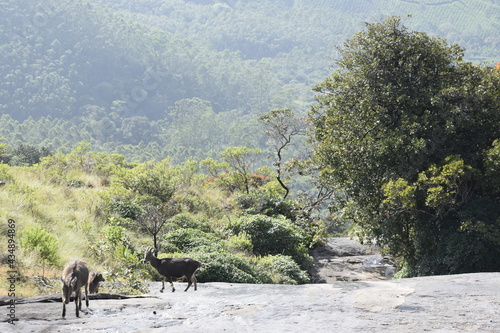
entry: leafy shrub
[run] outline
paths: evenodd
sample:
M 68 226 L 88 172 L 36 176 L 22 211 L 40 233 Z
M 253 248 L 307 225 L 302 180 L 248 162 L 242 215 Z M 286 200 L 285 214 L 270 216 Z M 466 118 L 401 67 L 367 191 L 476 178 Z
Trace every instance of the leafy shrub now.
M 190 252 L 195 250 L 198 248 L 206 247 L 212 249 L 222 249 L 222 244 L 218 238 L 214 235 L 197 229 L 187 228 L 185 229 L 177 229 L 166 233 L 163 237 L 164 242 L 161 247 L 170 252 Z
M 129 246 L 130 243 L 126 234 L 126 229 L 120 225 L 120 220 L 114 218 L 110 218 L 107 225 L 102 228 L 99 240 L 95 242 L 91 242 L 89 249 L 90 253 L 94 255 L 95 258 L 106 264 L 109 263 L 114 264 L 116 260 L 115 256 L 116 252 L 120 253 L 122 251 L 121 246 Z
M 133 202 L 127 199 L 123 199 L 119 198 L 121 199 L 115 199 L 112 203 L 110 209 L 111 207 L 111 212 L 118 214 L 121 217 L 126 218 L 130 218 L 136 220 L 142 213 L 143 212 L 140 206 L 137 205 Z
M 307 272 L 300 269 L 299 265 L 289 256 L 279 255 L 261 257 L 257 264 L 260 272 L 264 276 L 266 276 L 270 283 L 285 284 L 304 284 L 310 282 L 310 278 Z
M 209 222 L 199 218 L 196 218 L 191 215 L 187 213 L 180 213 L 169 219 L 166 226 L 167 230 L 172 230 L 180 228 L 185 228 L 196 229 L 205 232 L 210 232 L 211 228 Z
M 493 143 L 491 148 L 486 152 L 484 161 L 485 167 L 485 173 L 486 187 L 491 189 L 494 196 L 500 194 L 500 140 L 496 139 Z
M 126 294 L 133 293 L 143 293 L 147 292 L 147 285 L 143 281 L 145 274 L 144 270 L 142 269 L 143 265 L 140 254 L 133 251 L 129 245 L 120 245 L 115 246 L 112 255 L 114 261 L 109 263 L 107 266 L 108 275 L 111 279 L 113 283 L 113 288 L 117 289 L 117 292 Z
M 112 245 L 115 246 L 122 245 L 125 241 L 125 229 L 122 227 L 118 225 L 109 225 L 105 227 L 104 227 L 103 231 L 105 239 Z
M 22 165 L 26 165 L 30 166 L 40 162 L 40 160 L 44 157 L 52 155 L 52 154 L 49 148 L 45 147 L 38 148 L 30 145 L 20 144 L 17 148 L 13 149 L 11 154 L 11 158 L 8 165 L 14 165 L 18 166 Z
M 127 294 L 132 293 L 143 293 L 147 291 L 147 286 L 141 282 L 147 274 L 145 274 L 141 258 L 141 253 L 136 253 L 126 234 L 126 229 L 121 224 L 121 219 L 110 218 L 107 225 L 101 230 L 99 241 L 91 242 L 89 249 L 90 254 L 104 266 L 110 279 L 111 289 L 115 292 Z
M 218 252 L 200 252 L 192 253 L 191 256 L 202 263 L 196 274 L 198 281 L 203 282 L 221 282 L 244 283 L 261 283 L 261 281 L 258 277 L 258 273 L 253 266 L 246 259 L 224 251 L 220 251 Z
M 276 216 L 281 215 L 293 221 L 296 217 L 294 211 L 293 201 L 289 200 L 283 200 L 279 195 L 263 192 L 255 191 L 248 194 L 241 194 L 236 196 L 236 202 L 239 208 L 249 215 L 255 215 L 260 214 L 273 217 Z
M 145 164 L 139 165 L 133 169 L 128 170 L 120 177 L 115 177 L 116 181 L 129 190 L 143 196 L 155 197 L 162 202 L 168 202 L 172 197 L 177 189 L 179 172 L 176 167 L 171 165 L 168 159 L 150 166 Z
M 9 170 L 9 166 L 6 164 L 4 164 L 0 163 L 0 180 L 4 181 L 7 180 L 12 180 L 12 176 L 10 174 Z M 0 161 L 1 163 L 1 159 Z
M 467 203 L 463 205 L 460 213 L 450 216 L 443 225 L 452 225 L 440 230 L 433 229 L 424 236 L 418 239 L 413 261 L 406 259 L 401 266 L 403 272 L 398 272 L 397 277 L 404 277 L 469 273 L 474 272 L 494 272 L 500 270 L 500 235 L 497 230 L 500 207 L 495 199 L 487 196 L 478 196 L 470 195 Z
M 182 206 L 184 211 L 194 213 L 200 213 L 210 215 L 212 215 L 217 212 L 220 208 L 216 205 L 212 204 L 211 200 L 209 200 L 213 198 L 207 198 L 202 195 L 198 190 L 190 188 L 191 189 L 185 189 L 182 194 L 182 197 L 176 197 L 178 203 Z
M 231 235 L 227 241 L 226 242 L 226 247 L 229 252 L 234 253 L 249 253 L 247 254 L 253 253 L 253 246 L 250 236 L 245 233 L 241 233 L 237 235 Z
M 308 253 L 305 243 L 306 239 L 302 234 L 300 229 L 294 225 L 288 220 L 283 217 L 271 217 L 263 215 L 243 216 L 232 227 L 232 231 L 236 234 L 246 233 L 250 237 L 253 247 L 253 253 L 260 256 L 281 254 L 291 256 L 302 268 L 306 269 L 310 267 L 312 259 Z
M 40 258 L 46 262 L 51 265 L 58 265 L 59 259 L 57 241 L 56 237 L 46 230 L 39 226 L 35 226 L 24 229 L 21 233 L 21 236 L 19 241 L 22 248 L 27 252 L 33 252 L 37 254 Z
M 255 215 L 251 216 L 243 216 L 232 226 L 233 232 L 236 234 L 245 233 L 249 235 L 252 241 L 254 254 L 258 255 L 277 254 L 284 252 L 293 252 L 297 244 L 300 244 L 301 238 L 299 231 L 284 218 L 275 218 L 262 215 Z
M 498 258 L 500 251 L 495 244 L 479 237 L 482 235 L 472 232 L 455 232 L 449 231 L 443 233 L 437 247 L 431 250 L 425 251 L 421 251 L 418 264 L 415 267 L 415 275 L 420 276 L 454 274 L 460 274 L 474 272 L 498 271 Z

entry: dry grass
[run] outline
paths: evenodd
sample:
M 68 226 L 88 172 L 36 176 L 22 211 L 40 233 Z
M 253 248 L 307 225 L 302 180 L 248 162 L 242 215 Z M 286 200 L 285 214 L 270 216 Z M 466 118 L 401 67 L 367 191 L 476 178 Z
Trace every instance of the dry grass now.
M 15 219 L 16 230 L 16 269 L 19 274 L 19 280 L 16 284 L 16 296 L 31 296 L 59 292 L 59 278 L 65 264 L 71 260 L 78 258 L 85 259 L 94 270 L 102 270 L 98 263 L 94 263 L 92 258 L 85 258 L 89 246 L 88 240 L 98 233 L 103 223 L 97 216 L 101 199 L 99 195 L 100 191 L 105 190 L 101 185 L 99 177 L 73 171 L 69 176 L 91 186 L 75 187 L 69 187 L 66 182 L 62 182 L 36 168 L 12 167 L 8 169 L 13 179 L 0 188 L 0 234 L 1 254 L 5 255 L 8 242 L 7 231 L 7 219 Z M 58 265 L 48 267 L 41 265 L 40 260 L 36 253 L 25 253 L 19 243 L 24 229 L 37 225 L 40 226 L 55 236 L 57 240 L 59 259 Z M 0 278 L 3 282 L 7 278 L 9 267 L 4 259 L 0 264 Z M 0 295 L 7 295 L 7 291 L 5 284 L 0 284 Z

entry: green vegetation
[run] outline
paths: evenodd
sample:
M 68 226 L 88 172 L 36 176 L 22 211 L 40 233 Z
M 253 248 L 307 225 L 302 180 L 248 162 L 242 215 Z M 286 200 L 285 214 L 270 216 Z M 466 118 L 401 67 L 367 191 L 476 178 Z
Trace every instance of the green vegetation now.
M 177 163 L 193 157 L 199 159 L 212 158 L 228 147 L 242 146 L 264 149 L 267 136 L 259 130 L 258 115 L 272 109 L 287 108 L 304 117 L 314 100 L 311 88 L 323 80 L 337 55 L 334 48 L 363 27 L 364 22 L 379 20 L 385 15 L 412 15 L 411 28 L 447 38 L 467 49 L 466 58 L 491 64 L 498 62 L 499 46 L 498 28 L 500 5 L 488 0 L 444 1 L 361 0 L 355 1 L 283 0 L 219 1 L 94 0 L 90 1 L 35 0 L 0 1 L 0 30 L 5 38 L 0 39 L 0 134 L 13 150 L 22 145 L 67 154 L 83 141 L 90 142 L 95 151 L 120 154 L 130 161 L 160 161 L 168 157 Z
M 42 264 L 57 265 L 59 260 L 57 241 L 54 235 L 39 226 L 33 226 L 23 230 L 19 240 L 19 244 L 25 251 L 38 257 L 42 262 Z
M 250 165 L 255 156 L 252 150 L 242 147 L 232 147 L 221 153 L 221 161 L 212 160 L 214 164 L 227 163 L 225 173 L 219 174 L 224 181 L 206 182 L 208 175 L 201 172 L 200 163 L 190 160 L 181 164 L 172 164 L 169 159 L 158 162 L 128 163 L 120 156 L 91 152 L 88 143 L 83 142 L 69 154 L 56 154 L 43 157 L 40 162 L 32 166 L 0 164 L 5 184 L 0 187 L 0 216 L 15 219 L 19 238 L 16 262 L 24 279 L 28 281 L 42 269 L 47 273 L 43 284 L 58 283 L 57 278 L 65 263 L 76 257 L 85 259 L 93 270 L 104 272 L 111 282 L 106 286 L 113 291 L 132 293 L 145 291 L 145 281 L 159 277 L 151 267 L 142 263 L 145 248 L 155 245 L 159 250 L 160 256 L 191 257 L 204 263 L 197 274 L 200 282 L 216 281 L 258 283 L 305 283 L 309 281 L 307 270 L 313 264 L 308 249 L 316 245 L 324 234 L 317 216 L 304 219 L 300 202 L 288 198 L 285 202 L 278 193 L 267 188 L 279 188 L 271 173 L 261 184 L 252 180 Z M 304 224 L 317 226 L 304 231 Z M 248 207 L 249 199 L 255 206 L 253 211 Z M 3 233 L 0 239 L 4 239 L 8 233 Z
M 369 24 L 366 29 L 347 41 L 340 50 L 339 70 L 315 89 L 320 93 L 311 115 L 315 128 L 316 160 L 322 167 L 321 180 L 337 190 L 333 209 L 340 220 L 351 220 L 358 228 L 358 234 L 368 240 L 376 240 L 379 244 L 386 245 L 392 254 L 400 259 L 401 276 L 443 274 L 499 270 L 500 232 L 498 141 L 500 134 L 500 74 L 491 67 L 476 66 L 462 61 L 464 51 L 456 45 L 448 45 L 444 40 L 431 37 L 423 33 L 411 32 L 395 17 L 380 23 Z

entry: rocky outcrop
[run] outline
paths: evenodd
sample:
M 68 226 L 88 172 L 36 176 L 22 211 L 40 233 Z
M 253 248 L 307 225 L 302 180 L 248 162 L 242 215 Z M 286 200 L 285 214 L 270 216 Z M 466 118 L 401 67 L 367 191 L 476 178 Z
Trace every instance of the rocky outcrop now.
M 80 318 L 72 317 L 60 318 L 60 302 L 17 304 L 14 311 L 18 319 L 14 325 L 0 321 L 0 332 L 65 332 L 69 331 L 90 332 L 281 332 L 403 332 L 407 333 L 426 332 L 476 332 L 489 333 L 498 332 L 500 324 L 500 272 L 427 277 L 396 280 L 352 282 L 337 282 L 329 284 L 287 285 L 270 285 L 211 283 L 200 284 L 197 292 L 162 293 L 158 291 L 161 282 L 154 282 L 150 288 L 153 298 L 92 300 L 89 313 L 82 313 Z M 7 314 L 9 310 L 7 306 L 0 306 L 0 312 Z
M 149 295 L 128 298 L 124 295 L 96 294 L 87 313 L 82 313 L 80 318 L 72 317 L 60 319 L 60 295 L 54 295 L 50 297 L 18 299 L 13 310 L 10 302 L 4 300 L 0 309 L 6 315 L 14 311 L 16 318 L 14 326 L 6 321 L 0 322 L 0 332 L 166 332 L 303 332 L 404 332 L 408 333 L 427 332 L 499 332 L 500 322 L 500 273 L 484 273 L 426 277 L 394 280 L 387 277 L 390 263 L 385 263 L 377 248 L 364 246 L 348 239 L 332 239 L 327 246 L 317 249 L 314 255 L 316 262 L 321 264 L 316 276 L 328 283 L 300 285 L 280 285 L 209 283 L 200 284 L 197 293 L 159 293 L 160 282 L 151 282 Z
M 363 245 L 357 241 L 349 238 L 330 238 L 325 246 L 319 247 L 313 250 L 312 253 L 314 260 L 314 269 L 310 271 L 314 283 L 331 283 L 339 281 L 371 281 L 391 279 L 395 272 L 395 268 L 389 257 L 381 256 L 379 247 Z

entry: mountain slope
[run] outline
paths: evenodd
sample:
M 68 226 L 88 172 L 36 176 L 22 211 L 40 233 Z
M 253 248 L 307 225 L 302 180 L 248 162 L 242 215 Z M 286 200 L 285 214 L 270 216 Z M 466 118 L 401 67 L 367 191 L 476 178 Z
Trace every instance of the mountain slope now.
M 231 145 L 263 146 L 263 134 L 256 132 L 255 116 L 274 108 L 288 107 L 303 115 L 313 101 L 312 88 L 329 74 L 336 57 L 335 47 L 364 27 L 364 22 L 379 20 L 388 15 L 413 15 L 405 21 L 409 28 L 444 37 L 466 48 L 466 60 L 496 63 L 499 49 L 500 4 L 486 0 L 448 1 L 415 0 L 359 1 L 280 0 L 232 1 L 83 0 L 77 1 L 52 0 L 15 0 L 0 2 L 2 16 L 0 42 L 0 115 L 4 115 L 0 133 L 11 146 L 26 143 L 66 152 L 79 141 L 88 140 L 101 150 L 124 153 L 129 157 L 160 159 L 168 155 L 185 160 L 192 150 L 195 156 L 204 157 Z M 55 125 L 44 139 L 28 133 L 46 133 L 39 128 L 60 120 L 72 124 L 60 129 Z M 206 133 L 186 140 L 181 133 L 200 131 L 205 125 L 199 119 L 211 119 L 213 131 L 204 129 Z M 193 113 L 180 121 L 178 114 Z M 185 106 L 194 104 L 199 107 L 187 110 Z

